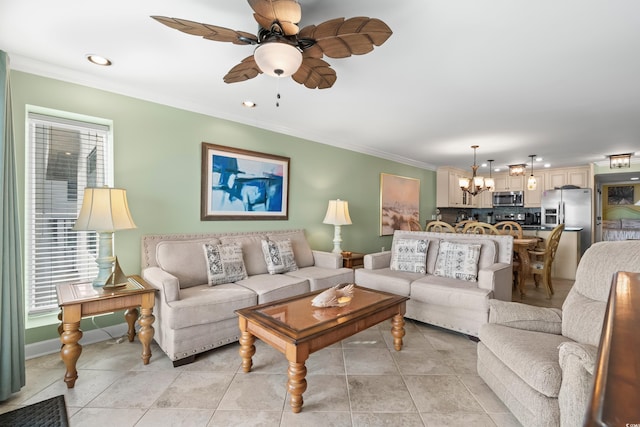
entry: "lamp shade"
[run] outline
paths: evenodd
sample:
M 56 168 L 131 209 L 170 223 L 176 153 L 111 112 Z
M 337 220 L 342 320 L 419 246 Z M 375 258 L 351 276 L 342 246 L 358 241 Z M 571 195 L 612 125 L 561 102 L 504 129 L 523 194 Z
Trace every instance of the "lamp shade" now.
M 302 62 L 302 54 L 299 49 L 292 45 L 284 42 L 270 41 L 261 44 L 254 50 L 254 59 L 259 68 L 266 74 L 275 77 L 288 77 L 295 73 L 299 68 Z
M 349 213 L 348 206 L 348 201 L 338 200 L 330 200 L 328 206 L 325 217 L 323 223 L 327 224 L 338 225 L 348 225 L 352 223 Z
M 85 230 L 89 230 L 101 232 L 105 232 L 136 228 L 130 213 L 128 206 L 126 194 L 126 190 L 118 188 L 101 187 L 97 188 L 85 188 L 83 203 L 77 220 L 73 228 L 74 231 Z

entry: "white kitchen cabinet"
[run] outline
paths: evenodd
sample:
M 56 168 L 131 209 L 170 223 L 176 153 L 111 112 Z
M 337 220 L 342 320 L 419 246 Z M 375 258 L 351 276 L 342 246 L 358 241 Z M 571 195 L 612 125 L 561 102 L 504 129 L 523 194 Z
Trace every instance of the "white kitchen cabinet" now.
M 583 167 L 578 167 L 555 169 L 550 169 L 545 171 L 546 178 L 545 187 L 544 189 L 549 190 L 562 187 L 566 185 L 573 185 L 582 188 L 591 188 L 590 170 L 588 166 Z
M 524 181 L 523 176 L 510 176 L 508 173 L 494 174 L 493 177 L 495 184 L 495 191 L 522 191 L 524 188 Z

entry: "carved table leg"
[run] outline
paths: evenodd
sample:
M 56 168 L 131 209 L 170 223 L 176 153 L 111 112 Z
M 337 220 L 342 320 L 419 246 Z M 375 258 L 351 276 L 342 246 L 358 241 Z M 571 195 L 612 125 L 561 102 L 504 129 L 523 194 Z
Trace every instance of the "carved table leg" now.
M 289 361 L 288 376 L 288 391 L 290 394 L 290 405 L 293 413 L 298 413 L 301 411 L 303 403 L 303 399 L 302 395 L 307 387 L 306 376 L 307 370 L 304 362 L 300 363 Z
M 396 351 L 401 351 L 403 343 L 403 338 L 405 334 L 404 326 L 405 324 L 404 318 L 402 314 L 396 314 L 392 319 L 392 327 L 391 332 L 394 338 L 394 347 Z
M 139 312 L 137 308 L 130 308 L 125 311 L 125 318 L 128 325 L 128 338 L 129 342 L 133 342 L 135 335 L 135 323 L 139 316 Z
M 66 370 L 64 380 L 68 388 L 73 388 L 78 377 L 76 365 L 82 351 L 82 346 L 78 343 L 83 334 L 80 328 L 80 306 L 70 306 L 64 310 L 63 317 L 62 332 L 60 338 L 62 343 L 61 358 L 65 364 Z
M 142 355 L 143 365 L 148 365 L 151 355 L 150 345 L 154 335 L 154 329 L 152 325 L 155 319 L 154 315 L 152 313 L 152 308 L 144 308 L 140 309 L 142 314 L 139 320 L 140 326 L 140 330 L 138 334 L 139 339 L 143 347 Z M 133 341 L 133 338 L 130 331 L 129 337 L 129 341 Z
M 252 357 L 255 353 L 256 349 L 254 345 L 255 337 L 250 333 L 243 329 L 239 340 L 240 346 L 239 353 L 242 359 L 242 364 L 243 372 L 247 373 L 251 371 L 252 363 Z

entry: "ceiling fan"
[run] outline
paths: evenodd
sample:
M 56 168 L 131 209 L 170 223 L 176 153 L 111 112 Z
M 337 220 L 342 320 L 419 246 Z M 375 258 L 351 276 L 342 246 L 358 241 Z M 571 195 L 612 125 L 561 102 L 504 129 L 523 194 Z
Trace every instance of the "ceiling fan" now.
M 324 89 L 332 87 L 337 78 L 335 72 L 328 63 L 321 59 L 325 55 L 332 58 L 342 58 L 369 53 L 376 46 L 382 45 L 392 34 L 391 29 L 379 19 L 366 17 L 338 18 L 299 29 L 298 24 L 301 18 L 301 5 L 295 0 L 247 0 L 254 13 L 254 17 L 259 25 L 257 36 L 247 32 L 234 30 L 223 27 L 176 18 L 152 16 L 156 21 L 188 34 L 200 36 L 209 40 L 233 43 L 239 45 L 257 45 L 254 54 L 244 59 L 224 76 L 224 83 L 234 83 L 249 80 L 263 73 L 278 77 L 292 76 L 293 80 L 312 89 Z

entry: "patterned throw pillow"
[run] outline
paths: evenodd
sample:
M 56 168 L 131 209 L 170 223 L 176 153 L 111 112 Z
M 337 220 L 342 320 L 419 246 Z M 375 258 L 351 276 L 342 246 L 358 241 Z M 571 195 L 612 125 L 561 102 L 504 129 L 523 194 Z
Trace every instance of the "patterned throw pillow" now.
M 291 242 L 289 239 L 276 241 L 272 240 L 261 240 L 263 254 L 267 265 L 267 269 L 270 274 L 275 274 L 298 270 L 295 260 Z
M 426 260 L 429 241 L 427 240 L 411 239 L 396 239 L 393 244 L 393 250 L 390 267 L 391 270 L 411 272 L 426 274 Z
M 434 275 L 470 281 L 477 281 L 478 266 L 478 262 L 480 254 L 481 245 L 477 244 L 457 243 L 445 241 L 441 241 L 436 261 Z
M 227 283 L 230 283 L 247 278 L 247 274 L 243 259 L 242 246 L 235 244 L 213 244 L 205 243 L 203 246 L 207 264 L 207 273 L 209 286 Z

